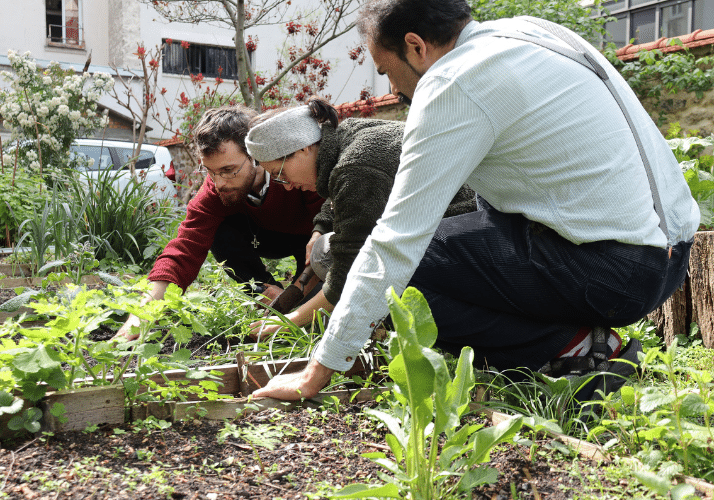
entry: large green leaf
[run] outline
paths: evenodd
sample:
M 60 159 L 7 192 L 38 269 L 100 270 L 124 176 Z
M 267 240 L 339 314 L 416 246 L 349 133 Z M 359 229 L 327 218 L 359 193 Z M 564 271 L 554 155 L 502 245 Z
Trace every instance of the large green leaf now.
M 663 393 L 654 388 L 648 388 L 643 391 L 643 394 L 640 403 L 640 410 L 645 413 L 648 413 L 661 406 L 669 404 L 675 401 L 677 397 L 672 393 Z
M 491 484 L 496 482 L 498 478 L 498 470 L 494 468 L 482 466 L 468 471 L 463 475 L 458 484 L 459 491 L 463 492 L 467 492 L 483 484 Z
M 396 485 L 392 484 L 378 485 L 352 484 L 339 491 L 329 495 L 330 498 L 402 498 Z
M 61 367 L 59 356 L 55 351 L 44 345 L 40 345 L 26 353 L 18 354 L 12 362 L 13 367 L 19 371 L 29 373 L 36 373 L 42 370 L 53 370 Z
M 434 387 L 436 412 L 435 427 L 435 434 L 440 434 L 459 425 L 459 420 L 468 406 L 470 399 L 470 392 L 475 384 L 475 378 L 473 370 L 473 349 L 469 347 L 464 347 L 460 355 L 453 381 L 448 379 L 448 372 L 445 381 L 437 380 Z
M 437 328 L 427 301 L 421 293 L 416 288 L 408 287 L 403 294 L 401 299 L 404 305 L 411 313 L 414 319 L 414 327 L 417 340 L 421 346 L 429 348 L 433 346 L 437 338 Z
M 520 429 L 522 425 L 523 420 L 521 416 L 515 416 L 502 422 L 495 426 L 485 428 L 474 434 L 473 441 L 473 453 L 470 459 L 470 463 L 482 463 L 488 461 L 490 456 L 490 450 L 499 443 L 511 440 Z
M 22 410 L 23 404 L 23 400 L 14 396 L 6 391 L 0 391 L 0 415 L 7 414 L 15 414 Z

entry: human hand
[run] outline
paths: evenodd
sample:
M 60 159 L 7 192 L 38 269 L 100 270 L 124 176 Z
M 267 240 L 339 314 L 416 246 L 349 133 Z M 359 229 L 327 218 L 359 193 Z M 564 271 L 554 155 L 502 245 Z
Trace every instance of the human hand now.
M 306 246 L 306 256 L 305 265 L 309 265 L 310 263 L 310 256 L 315 243 L 317 239 L 323 234 L 317 231 L 314 231 L 311 237 Z
M 269 397 L 282 400 L 298 400 L 302 398 L 311 398 L 318 394 L 318 392 L 328 384 L 334 371 L 326 367 L 315 360 L 311 360 L 306 368 L 301 372 L 293 374 L 281 375 L 273 377 L 264 388 L 259 389 L 251 394 L 255 397 Z
M 251 331 L 249 335 L 253 340 L 257 340 L 260 338 L 264 339 L 273 335 L 283 326 L 283 320 L 277 316 L 271 316 L 265 319 L 258 320 L 250 324 Z
M 269 284 L 265 284 L 265 289 L 261 292 L 259 302 L 268 305 L 272 303 L 284 290 L 280 287 L 276 285 Z
M 135 315 L 131 314 L 127 320 L 117 332 L 111 340 L 116 340 L 121 341 L 125 340 L 129 341 L 134 340 L 139 337 L 139 333 L 132 333 L 132 327 L 140 327 L 142 320 Z

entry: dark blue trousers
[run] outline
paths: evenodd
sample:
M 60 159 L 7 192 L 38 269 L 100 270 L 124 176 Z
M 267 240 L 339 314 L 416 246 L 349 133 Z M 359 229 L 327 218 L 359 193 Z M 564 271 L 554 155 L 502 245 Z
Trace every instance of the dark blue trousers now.
M 278 284 L 273 276 L 267 271 L 261 258 L 276 259 L 292 256 L 296 259 L 297 267 L 296 278 L 304 271 L 305 261 L 305 249 L 311 234 L 299 235 L 273 231 L 260 227 L 245 214 L 237 214 L 226 218 L 217 231 L 211 250 L 218 262 L 225 262 L 225 266 L 229 276 L 241 284 L 254 279 L 257 284 Z
M 439 330 L 437 347 L 458 354 L 463 346 L 471 346 L 475 352 L 475 367 L 487 366 L 501 370 L 522 367 L 536 370 L 553 358 L 568 344 L 581 326 L 624 326 L 637 321 L 659 306 L 685 281 L 692 241 L 674 245 L 670 258 L 667 250 L 653 247 L 630 245 L 612 241 L 600 241 L 578 245 L 572 243 L 542 224 L 530 221 L 519 214 L 505 214 L 487 205 L 483 210 L 443 219 L 410 283 L 424 294 L 430 306 Z

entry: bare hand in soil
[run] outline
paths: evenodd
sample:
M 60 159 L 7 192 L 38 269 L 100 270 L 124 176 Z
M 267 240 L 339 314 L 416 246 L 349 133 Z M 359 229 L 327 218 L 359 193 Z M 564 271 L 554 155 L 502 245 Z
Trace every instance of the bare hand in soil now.
M 113 339 L 118 340 L 135 340 L 140 335 L 137 333 L 132 333 L 131 330 L 132 327 L 139 327 L 141 323 L 141 319 L 136 316 L 132 314 L 117 332 Z
M 271 316 L 268 318 L 259 320 L 250 324 L 251 331 L 249 335 L 252 339 L 257 340 L 259 339 L 264 340 L 274 334 L 284 326 L 281 318 L 277 316 Z
M 280 375 L 272 378 L 266 387 L 256 390 L 251 394 L 255 397 L 269 397 L 282 400 L 298 400 L 302 398 L 311 398 L 318 394 L 319 391 L 328 384 L 334 371 L 326 367 L 313 359 L 303 371 L 295 374 Z

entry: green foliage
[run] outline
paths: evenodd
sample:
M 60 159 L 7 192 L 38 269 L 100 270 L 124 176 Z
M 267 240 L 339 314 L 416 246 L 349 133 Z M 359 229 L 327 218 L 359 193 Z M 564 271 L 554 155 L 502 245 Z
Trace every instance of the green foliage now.
M 675 137 L 681 134 L 678 124 L 673 124 L 670 128 L 668 143 L 678 161 L 693 197 L 697 201 L 700 211 L 700 230 L 710 230 L 714 228 L 714 156 L 704 153 L 714 147 L 714 136 L 706 138 L 696 137 Z
M 43 178 L 38 175 L 34 175 L 25 169 L 16 169 L 6 163 L 0 174 L 0 230 L 1 240 L 9 236 L 9 241 L 5 240 L 5 245 L 9 247 L 12 242 L 17 241 L 18 226 L 35 212 L 42 207 L 49 197 Z
M 42 415 L 42 411 L 35 407 L 26 409 L 22 414 L 13 417 L 8 423 L 8 429 L 15 431 L 19 431 L 24 430 L 31 433 L 35 433 L 39 432 L 41 427 L 40 422 Z
M 640 100 L 651 99 L 652 109 L 658 110 L 657 124 L 661 125 L 666 122 L 668 110 L 673 103 L 672 94 L 679 92 L 692 92 L 700 99 L 706 91 L 714 88 L 714 56 L 707 56 L 697 57 L 687 49 L 664 55 L 660 50 L 640 51 L 638 59 L 626 62 L 620 61 L 615 55 L 617 48 L 611 43 L 604 52 L 609 61 L 614 65 L 637 95 Z M 671 41 L 672 45 L 682 45 L 681 41 L 675 38 Z
M 391 288 L 387 293 L 391 316 L 397 330 L 390 340 L 389 349 L 393 359 L 389 365 L 389 373 L 394 383 L 394 394 L 401 418 L 379 410 L 368 410 L 369 414 L 381 420 L 389 430 L 386 440 L 395 458 L 391 461 L 382 453 L 366 454 L 372 459 L 393 474 L 384 485 L 353 484 L 332 495 L 333 498 L 351 498 L 378 497 L 402 498 L 401 490 L 407 490 L 412 498 L 427 499 L 439 499 L 457 496 L 479 485 L 495 481 L 497 474 L 495 469 L 480 465 L 488 462 L 490 450 L 498 443 L 511 440 L 521 427 L 522 417 L 511 418 L 496 426 L 482 429 L 480 425 L 466 425 L 459 427 L 461 418 L 468 409 L 471 390 L 475 383 L 473 371 L 473 351 L 467 347 L 462 350 L 453 380 L 450 375 L 444 357 L 431 349 L 436 339 L 437 329 L 426 301 L 416 289 L 408 288 L 400 299 Z M 443 434 L 446 440 L 440 445 L 439 439 Z
M 23 328 L 21 323 L 6 323 L 0 331 L 0 374 L 0 389 L 9 392 L 18 388 L 24 397 L 32 401 L 39 401 L 49 389 L 74 388 L 80 379 L 88 379 L 90 385 L 109 385 L 113 383 L 123 383 L 130 400 L 149 401 L 196 398 L 217 399 L 219 373 L 194 369 L 190 351 L 180 346 L 192 338 L 187 332 L 205 330 L 192 312 L 203 308 L 200 298 L 183 295 L 176 285 L 170 286 L 164 299 L 141 307 L 138 289 L 146 291 L 150 286 L 144 278 L 140 283 L 121 287 L 110 286 L 105 290 L 89 290 L 72 286 L 54 296 L 44 293 L 38 294 L 36 301 L 27 303 L 39 316 L 50 318 L 45 326 Z M 131 312 L 148 322 L 141 328 L 139 339 L 127 342 L 92 341 L 88 334 L 104 323 L 111 323 L 115 311 Z M 166 385 L 160 386 L 150 377 L 172 369 L 186 370 L 188 379 L 199 382 L 190 386 L 188 380 L 174 381 L 165 380 Z M 173 337 L 177 345 L 174 352 L 165 354 L 159 353 L 168 336 Z M 136 376 L 122 381 L 122 377 L 131 366 Z M 153 331 L 148 325 L 158 322 L 162 329 Z M 145 389 L 138 395 L 141 386 Z
M 678 348 L 676 339 L 665 352 L 655 349 L 647 350 L 641 366 L 655 377 L 668 381 L 665 385 L 648 384 L 643 387 L 622 387 L 620 401 L 610 401 L 605 407 L 607 418 L 603 418 L 597 427 L 591 431 L 590 437 L 617 436 L 609 444 L 614 444 L 618 438 L 629 454 L 635 455 L 651 470 L 664 477 L 671 477 L 671 464 L 678 464 L 679 469 L 674 472 L 699 477 L 711 482 L 714 478 L 714 458 L 711 453 L 711 444 L 714 440 L 714 433 L 711 427 L 711 417 L 714 412 L 714 384 L 711 370 L 698 370 L 688 366 L 676 366 Z M 651 476 L 645 474 L 640 477 L 643 483 L 649 484 Z
M 151 245 L 156 235 L 162 232 L 173 217 L 173 211 L 169 205 L 155 202 L 152 196 L 152 186 L 130 178 L 127 185 L 120 190 L 115 182 L 123 172 L 104 170 L 95 178 L 75 177 L 70 179 L 66 187 L 67 197 L 73 200 L 89 199 L 81 217 L 83 221 L 81 229 L 83 235 L 94 250 L 97 259 L 101 260 L 107 258 L 144 266 L 153 263 L 158 249 Z
M 596 0 L 591 6 L 585 7 L 578 0 L 468 0 L 471 6 L 473 18 L 480 22 L 526 15 L 542 18 L 569 28 L 594 44 L 598 43 L 601 38 L 605 36 L 604 24 L 614 18 L 607 17 L 607 13 L 601 17 L 591 17 L 593 12 L 597 12 L 601 5 L 601 0 Z
M 162 234 L 173 221 L 173 210 L 169 205 L 156 203 L 152 196 L 152 186 L 132 179 L 126 179 L 127 185 L 121 189 L 116 182 L 123 171 L 101 170 L 96 179 L 69 172 L 53 185 L 52 196 L 45 204 L 42 210 L 36 210 L 20 225 L 18 245 L 26 245 L 30 250 L 31 262 L 38 274 L 58 266 L 68 266 L 74 270 L 77 283 L 81 276 L 99 265 L 99 260 L 109 259 L 138 265 L 143 269 L 153 262 L 159 248 L 154 244 L 157 236 Z M 52 266 L 45 267 L 47 257 L 52 257 Z

